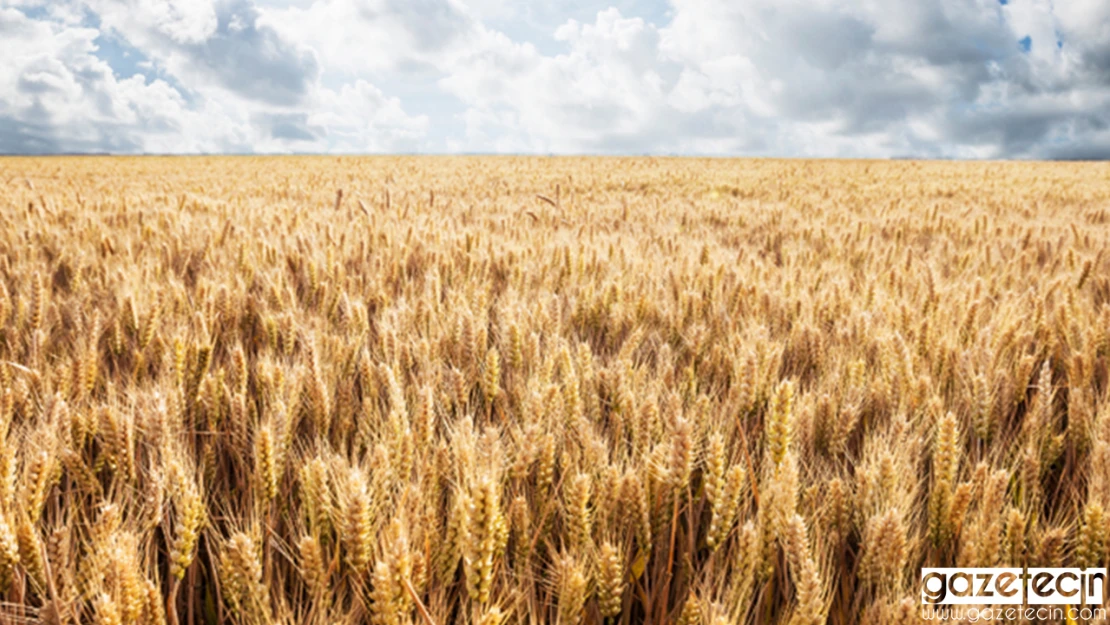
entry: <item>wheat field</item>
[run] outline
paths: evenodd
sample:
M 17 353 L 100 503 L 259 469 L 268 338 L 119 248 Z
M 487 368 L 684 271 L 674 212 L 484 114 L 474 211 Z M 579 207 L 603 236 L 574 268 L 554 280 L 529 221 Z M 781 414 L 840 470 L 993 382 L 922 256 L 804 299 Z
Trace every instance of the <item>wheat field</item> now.
M 1091 164 L 472 157 L 142 158 L 0 158 L 0 621 L 8 623 L 591 624 L 917 623 L 922 566 L 1106 566 L 1110 525 L 1110 165 Z

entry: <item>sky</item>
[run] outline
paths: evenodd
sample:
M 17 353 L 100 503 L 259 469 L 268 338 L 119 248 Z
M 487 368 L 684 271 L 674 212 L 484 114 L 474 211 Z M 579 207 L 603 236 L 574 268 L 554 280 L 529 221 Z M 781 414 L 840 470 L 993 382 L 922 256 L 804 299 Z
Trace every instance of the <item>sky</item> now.
M 295 0 L 0 0 L 0 153 L 474 153 L 710 155 L 873 158 L 1110 159 L 1110 0 L 543 0 Z

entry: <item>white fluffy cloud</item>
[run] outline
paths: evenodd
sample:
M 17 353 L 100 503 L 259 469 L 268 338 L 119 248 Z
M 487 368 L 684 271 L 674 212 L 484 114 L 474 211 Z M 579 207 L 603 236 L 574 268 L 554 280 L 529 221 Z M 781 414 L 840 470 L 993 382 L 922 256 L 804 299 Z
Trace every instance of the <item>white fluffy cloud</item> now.
M 6 60 L 0 67 L 0 149 L 9 152 L 45 153 L 70 150 L 81 151 L 113 150 L 132 151 L 143 149 L 145 136 L 180 132 L 184 109 L 182 96 L 163 81 L 144 82 L 141 78 L 116 77 L 107 63 L 92 54 L 98 32 L 94 29 L 68 26 L 56 22 L 30 19 L 17 10 L 0 8 L 0 56 Z
M 468 41 L 478 27 L 477 19 L 467 6 L 454 0 L 317 0 L 311 3 L 280 8 L 272 6 L 266 13 L 265 21 L 290 41 L 304 42 L 317 52 L 329 70 L 350 75 L 386 70 L 434 68 L 447 63 L 451 54 L 455 54 L 468 45 Z
M 1102 0 L 921 0 L 909 3 L 881 0 L 681 0 L 643 2 L 563 0 L 543 4 L 494 0 L 0 0 L 0 53 L 9 61 L 0 68 L 0 152 L 110 151 L 463 151 L 754 154 L 758 155 L 1110 158 L 1110 25 L 1110 4 Z
M 248 0 L 87 0 L 46 3 L 25 0 L 0 6 L 0 68 L 0 153 L 96 152 L 189 152 L 387 151 L 417 147 L 427 125 L 426 117 L 406 115 L 399 101 L 362 80 L 353 80 L 334 89 L 321 85 L 317 53 L 308 45 L 286 38 L 265 22 L 258 7 Z M 129 65 L 130 72 L 112 68 L 113 62 Z
M 494 39 L 441 81 L 445 88 L 487 115 L 469 115 L 469 123 L 497 124 L 510 113 L 527 145 L 542 151 L 694 152 L 850 156 L 1060 157 L 1109 157 L 1110 83 L 1110 3 L 1082 0 L 1057 9 L 1047 0 L 925 0 L 908 4 L 877 0 L 672 0 L 668 22 L 656 25 L 611 9 L 600 11 L 592 25 L 569 21 L 553 33 L 569 49 L 563 54 L 544 56 L 527 47 Z

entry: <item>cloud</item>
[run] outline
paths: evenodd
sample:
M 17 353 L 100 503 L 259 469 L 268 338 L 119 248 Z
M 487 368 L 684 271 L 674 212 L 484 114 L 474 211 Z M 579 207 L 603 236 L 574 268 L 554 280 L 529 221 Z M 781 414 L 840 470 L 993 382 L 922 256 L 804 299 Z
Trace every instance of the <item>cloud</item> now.
M 317 126 L 310 126 L 307 113 L 263 113 L 256 116 L 253 121 L 258 126 L 271 138 L 281 140 L 314 142 L 324 134 L 324 130 Z
M 167 68 L 170 73 L 189 83 L 202 85 L 213 84 L 241 96 L 274 105 L 293 105 L 301 101 L 317 79 L 320 70 L 315 54 L 311 49 L 282 37 L 276 30 L 260 21 L 260 10 L 249 0 L 91 0 L 88 5 L 98 18 L 102 29 L 118 35 Z
M 490 0 L 0 0 L 0 53 L 13 60 L 0 69 L 0 150 L 14 152 L 101 149 L 132 151 L 424 151 L 749 154 L 754 155 L 1075 158 L 1110 154 L 1110 32 L 1110 4 L 1102 0 L 923 0 L 906 4 L 877 0 L 654 0 L 650 2 L 561 0 L 540 6 Z M 120 59 L 121 51 L 134 51 L 137 60 Z
M 364 72 L 402 69 L 430 71 L 449 60 L 449 56 L 467 43 L 479 30 L 479 21 L 464 5 L 450 0 L 317 0 L 308 5 L 266 10 L 264 23 L 288 40 L 302 42 L 318 53 L 330 71 L 353 75 Z
M 150 83 L 116 77 L 106 63 L 94 55 L 97 30 L 31 19 L 15 9 L 0 9 L 0 57 L 7 59 L 0 67 L 0 151 L 11 153 L 43 153 L 59 151 L 133 151 L 141 149 L 143 136 L 179 130 L 172 117 L 175 106 L 181 104 L 169 87 L 161 80 Z
M 103 5 L 117 10 L 102 10 L 100 14 L 109 16 L 109 26 L 112 18 L 126 17 L 126 23 L 148 28 L 154 33 L 168 37 L 175 44 L 188 46 L 202 44 L 215 34 L 220 23 L 214 5 L 208 2 L 189 0 L 157 0 L 148 2 L 131 2 L 112 7 L 112 5 Z
M 533 45 L 516 43 L 499 33 L 486 31 L 470 55 L 460 58 L 439 85 L 479 112 L 468 117 L 468 124 L 480 124 L 499 117 L 497 111 L 511 111 L 526 146 L 541 152 L 613 152 L 663 150 L 677 138 L 674 121 L 662 118 L 668 111 L 666 86 L 680 75 L 681 67 L 658 57 L 660 34 L 656 27 L 639 18 L 625 18 L 615 8 L 600 12 L 592 25 L 569 21 L 554 32 L 555 39 L 566 43 L 570 51 L 556 56 L 542 56 Z M 489 131 L 470 127 L 469 137 L 482 137 Z
M 0 146 L 4 146 L 1 153 L 38 155 L 58 153 L 62 151 L 61 145 L 53 139 L 51 129 L 48 127 L 29 119 L 22 120 L 6 116 L 0 118 Z
M 0 8 L 0 81 L 0 153 L 104 152 L 181 152 L 385 151 L 418 145 L 427 124 L 426 118 L 406 115 L 397 99 L 386 96 L 362 80 L 333 90 L 319 84 L 320 69 L 314 51 L 300 43 L 284 40 L 276 30 L 262 22 L 259 8 L 247 0 L 205 2 L 116 0 L 47 5 L 24 2 L 17 8 Z M 119 39 L 125 46 L 109 46 L 110 51 L 133 50 L 143 61 L 106 58 L 103 42 Z M 119 74 L 111 61 L 120 67 L 149 67 L 147 73 Z
M 1048 0 L 1015 0 L 1004 6 L 993 0 L 924 0 L 910 4 L 865 0 L 751 0 L 741 3 L 724 0 L 672 0 L 670 21 L 660 26 L 606 8 L 591 25 L 569 20 L 552 35 L 567 46 L 566 53 L 544 56 L 527 46 L 493 37 L 445 77 L 441 84 L 473 108 L 488 113 L 468 115 L 468 124 L 482 124 L 494 119 L 515 119 L 528 144 L 535 150 L 760 153 L 776 155 L 1018 157 L 1053 156 L 1086 139 L 1076 129 L 1103 119 L 1095 112 L 1110 94 L 1102 53 L 1106 20 L 1091 22 L 1056 14 Z M 1105 2 L 1077 12 L 1088 17 L 1104 13 Z M 1075 49 L 1035 43 L 1054 41 L 1056 32 Z M 469 128 L 468 136 L 483 137 L 488 133 Z M 1029 37 L 1030 50 L 1022 51 L 1023 38 Z

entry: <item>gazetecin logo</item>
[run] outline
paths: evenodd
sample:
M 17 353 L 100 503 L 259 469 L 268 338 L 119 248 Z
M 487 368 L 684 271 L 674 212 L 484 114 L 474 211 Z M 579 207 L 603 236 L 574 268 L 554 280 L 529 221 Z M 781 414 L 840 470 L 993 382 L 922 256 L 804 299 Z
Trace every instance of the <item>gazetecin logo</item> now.
M 1107 569 L 1101 568 L 922 568 L 921 588 L 922 616 L 927 620 L 1007 621 L 1021 619 L 1039 621 L 1056 619 L 1078 622 L 1106 618 L 1108 613 L 1104 605 Z

